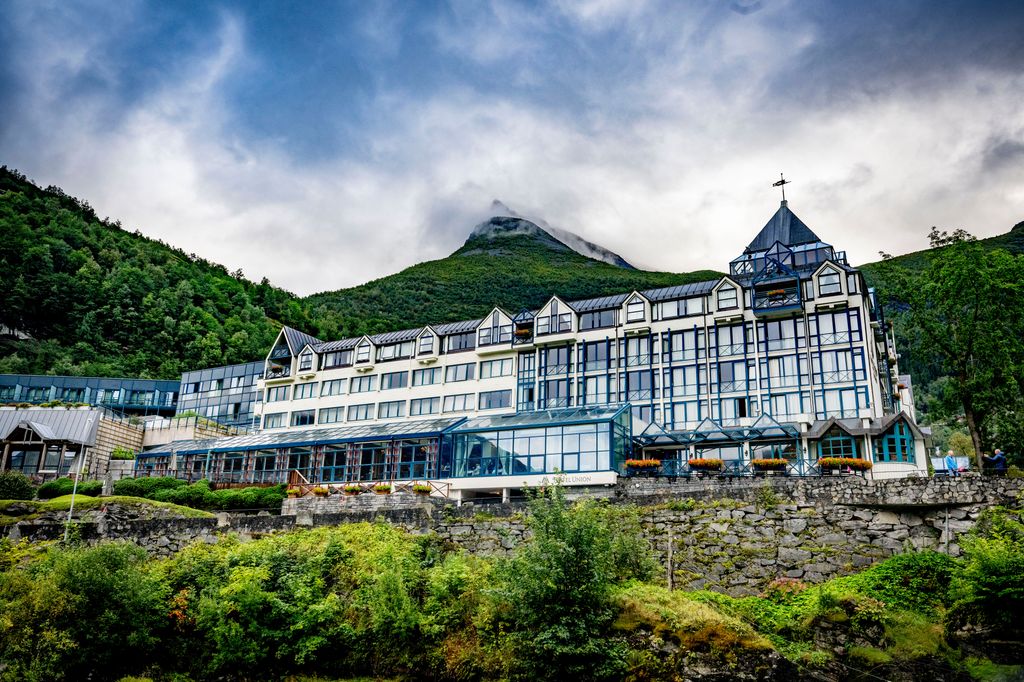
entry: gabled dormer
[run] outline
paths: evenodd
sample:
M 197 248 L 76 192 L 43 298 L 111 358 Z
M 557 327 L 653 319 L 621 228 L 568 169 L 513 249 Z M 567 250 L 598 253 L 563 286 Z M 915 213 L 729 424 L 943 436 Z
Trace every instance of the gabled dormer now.
M 622 311 L 622 318 L 627 326 L 634 325 L 642 325 L 650 322 L 651 318 L 651 306 L 650 301 L 639 292 L 633 291 L 623 304 Z
M 292 373 L 292 367 L 293 353 L 288 344 L 285 334 L 285 327 L 278 334 L 272 347 L 265 359 L 266 367 L 264 378 L 268 380 L 290 377 Z
M 573 332 L 576 328 L 576 314 L 573 308 L 557 296 L 553 296 L 540 310 L 536 316 L 534 330 L 537 337 L 555 334 Z
M 477 329 L 477 348 L 499 345 L 510 344 L 513 337 L 513 324 L 512 317 L 500 308 L 496 307 L 483 318 Z
M 417 337 L 416 342 L 416 355 L 418 359 L 431 358 L 436 358 L 440 351 L 439 337 L 432 327 L 428 326 L 423 328 Z
M 373 342 L 369 337 L 364 335 L 358 339 L 355 345 L 353 363 L 357 370 L 362 371 L 367 371 L 373 368 L 375 353 L 375 346 Z
M 845 293 L 844 283 L 845 277 L 845 271 L 839 266 L 829 261 L 825 261 L 815 272 L 813 276 L 815 295 L 818 298 L 823 298 L 831 296 L 838 296 Z
M 719 314 L 742 314 L 744 305 L 742 286 L 735 281 L 728 277 L 723 277 L 720 282 L 711 289 L 711 309 Z
M 299 352 L 296 363 L 296 371 L 298 375 L 312 375 L 317 371 L 318 365 L 317 354 L 313 345 L 307 342 Z

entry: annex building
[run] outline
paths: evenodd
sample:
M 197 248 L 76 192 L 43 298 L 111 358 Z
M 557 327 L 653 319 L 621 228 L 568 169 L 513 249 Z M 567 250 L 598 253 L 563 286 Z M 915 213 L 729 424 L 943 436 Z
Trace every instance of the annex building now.
M 257 433 L 230 438 L 172 443 L 141 455 L 138 474 L 246 482 L 284 481 L 296 476 L 310 482 L 442 481 L 456 498 L 496 494 L 535 484 L 562 472 L 567 484 L 608 485 L 626 472 L 626 459 L 656 459 L 664 473 L 686 475 L 693 460 L 719 459 L 726 474 L 749 475 L 754 460 L 780 459 L 789 475 L 817 475 L 822 457 L 849 457 L 872 461 L 874 478 L 926 475 L 925 433 L 916 425 L 910 378 L 898 375 L 896 351 L 883 314 L 861 272 L 847 264 L 845 253 L 824 242 L 783 203 L 720 279 L 583 300 L 552 298 L 537 310 L 507 311 L 497 307 L 483 318 L 327 342 L 285 327 L 267 356 L 255 408 L 261 428 Z

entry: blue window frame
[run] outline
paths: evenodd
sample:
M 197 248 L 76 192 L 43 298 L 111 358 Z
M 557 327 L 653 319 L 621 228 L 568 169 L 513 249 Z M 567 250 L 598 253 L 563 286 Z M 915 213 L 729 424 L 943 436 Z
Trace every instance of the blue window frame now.
M 859 457 L 859 449 L 858 440 L 852 436 L 837 428 L 832 428 L 817 444 L 817 448 L 818 458 L 835 457 L 855 458 Z
M 915 457 L 914 438 L 907 424 L 903 421 L 898 421 L 887 431 L 883 434 L 874 438 L 874 458 L 876 462 L 898 462 L 915 463 Z

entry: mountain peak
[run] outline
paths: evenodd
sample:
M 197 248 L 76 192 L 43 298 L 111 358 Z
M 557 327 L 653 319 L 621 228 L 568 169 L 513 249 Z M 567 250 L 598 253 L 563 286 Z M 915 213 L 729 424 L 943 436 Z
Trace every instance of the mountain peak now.
M 541 219 L 529 219 L 510 208 L 497 198 L 491 202 L 491 218 L 475 226 L 469 239 L 480 238 L 494 239 L 522 235 L 542 241 L 550 247 L 568 249 L 586 257 L 627 269 L 636 269 L 619 255 L 599 245 L 593 243 L 569 231 L 554 227 Z

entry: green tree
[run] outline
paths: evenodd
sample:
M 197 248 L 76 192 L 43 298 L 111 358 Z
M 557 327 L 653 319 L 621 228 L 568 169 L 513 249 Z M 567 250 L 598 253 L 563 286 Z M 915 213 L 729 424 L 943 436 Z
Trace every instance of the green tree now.
M 929 263 L 918 275 L 888 262 L 883 265 L 888 294 L 907 308 L 897 321 L 903 324 L 915 365 L 929 365 L 936 375 L 947 377 L 933 403 L 941 415 L 963 414 L 978 460 L 994 415 L 1017 401 L 1024 381 L 1024 260 L 1001 249 L 987 249 L 961 229 L 951 234 L 933 228 L 929 236 L 933 250 L 928 255 Z

